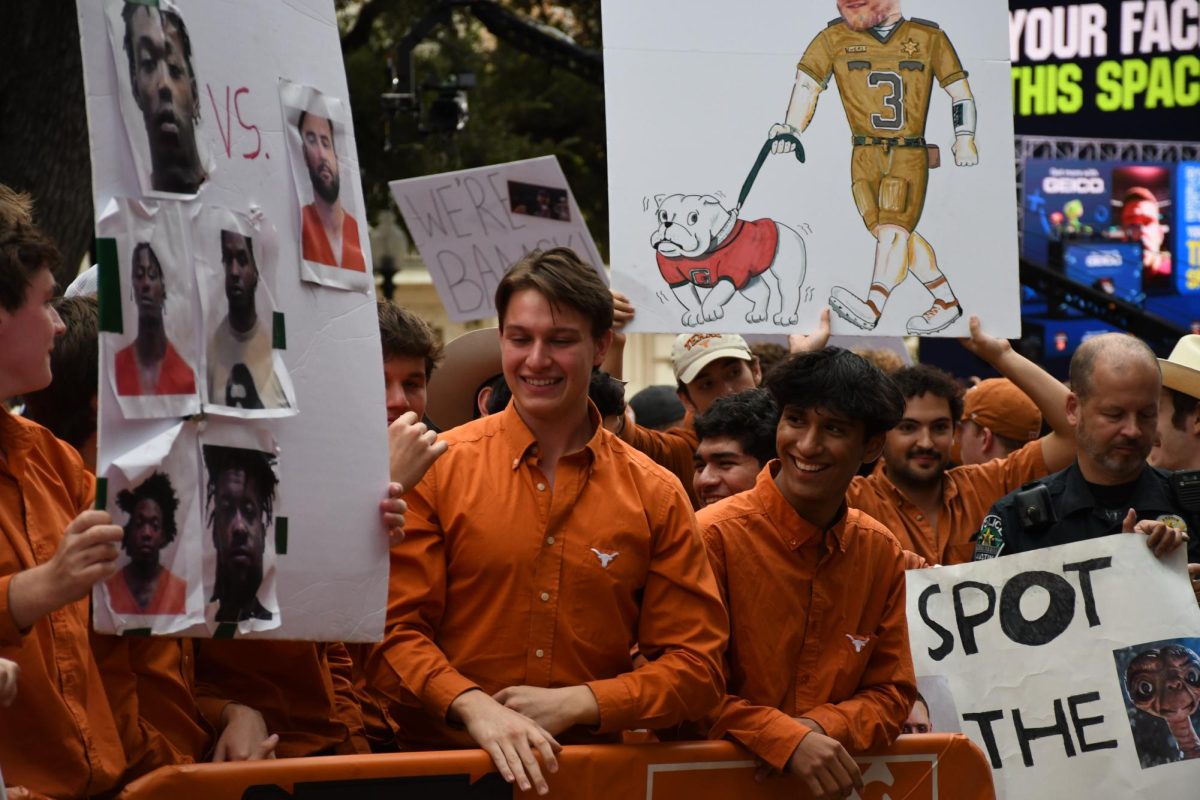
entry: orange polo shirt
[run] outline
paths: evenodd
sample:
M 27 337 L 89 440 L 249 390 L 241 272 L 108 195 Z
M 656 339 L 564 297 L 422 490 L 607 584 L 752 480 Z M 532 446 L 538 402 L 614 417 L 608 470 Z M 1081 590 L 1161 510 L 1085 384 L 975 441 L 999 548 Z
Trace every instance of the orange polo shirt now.
M 0 461 L 0 657 L 17 661 L 21 670 L 17 696 L 11 708 L 0 709 L 0 757 L 5 783 L 24 786 L 55 798 L 80 798 L 112 790 L 126 767 L 122 743 L 89 641 L 89 599 L 82 598 L 40 619 L 24 632 L 17 628 L 9 608 L 10 582 L 15 574 L 51 560 L 69 523 L 94 501 L 95 482 L 76 451 L 37 424 L 15 417 L 0 407 L 0 442 L 6 457 Z M 127 714 L 130 709 L 118 708 L 119 715 Z
M 919 555 L 932 565 L 968 563 L 972 560 L 975 545 L 970 540 L 995 502 L 1020 486 L 1048 474 L 1040 440 L 1031 442 L 1007 457 L 980 464 L 955 467 L 944 472 L 942 506 L 935 531 L 919 509 L 891 481 L 884 468 L 877 468 L 870 476 L 855 476 L 847 493 L 847 503 L 881 522 L 899 541 L 902 547 Z
M 637 450 L 647 455 L 656 463 L 664 467 L 678 478 L 685 490 L 694 510 L 702 508 L 693 485 L 695 469 L 694 456 L 699 444 L 699 439 L 695 431 L 693 413 L 688 411 L 682 424 L 665 432 L 658 431 L 639 425 L 633 427 L 629 444 Z
M 263 716 L 268 732 L 281 736 L 275 752 L 279 758 L 333 754 L 348 755 L 369 752 L 362 737 L 362 722 L 349 680 L 334 676 L 330 662 L 349 663 L 342 644 L 260 640 L 196 640 L 196 667 L 197 703 L 204 718 L 218 732 L 222 710 L 231 701 L 257 710 Z
M 729 625 L 686 497 L 675 478 L 601 427 L 598 413 L 589 402 L 593 434 L 583 449 L 560 458 L 552 488 L 539 468 L 536 440 L 511 403 L 504 412 L 468 423 L 442 435 L 450 447 L 407 496 L 405 539 L 392 546 L 389 609 L 385 640 L 368 665 L 375 688 L 393 699 L 390 711 L 403 744 L 425 747 L 474 746 L 465 733 L 452 731 L 444 721 L 452 700 L 476 687 L 490 694 L 515 684 L 550 688 L 587 684 L 599 705 L 600 722 L 596 731 L 571 731 L 559 741 L 614 740 L 628 728 L 660 728 L 702 717 L 722 696 L 721 660 Z M 630 648 L 635 643 L 652 662 L 634 671 Z
M 829 530 L 821 531 L 802 519 L 780 493 L 773 479 L 780 462 L 772 461 L 760 472 L 755 487 L 702 510 L 697 517 L 731 620 L 726 697 L 712 718 L 711 738 L 731 737 L 777 769 L 784 769 L 793 751 L 810 730 L 794 717 L 809 717 L 852 753 L 888 745 L 895 739 L 915 700 L 916 688 L 905 614 L 905 554 L 885 527 L 856 509 L 848 509 Z
M 123 716 L 119 721 L 126 744 L 128 768 L 120 783 L 127 783 L 162 766 L 198 762 L 205 759 L 212 743 L 210 731 L 200 716 L 194 695 L 192 640 L 155 637 L 117 637 L 92 632 L 91 645 L 100 669 L 106 692 L 113 706 L 133 710 L 128 717 Z

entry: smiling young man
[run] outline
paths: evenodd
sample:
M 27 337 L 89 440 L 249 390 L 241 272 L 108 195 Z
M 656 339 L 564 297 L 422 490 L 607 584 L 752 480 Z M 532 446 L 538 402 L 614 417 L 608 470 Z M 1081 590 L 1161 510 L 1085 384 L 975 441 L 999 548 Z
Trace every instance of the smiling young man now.
M 530 253 L 509 271 L 496 289 L 502 369 L 514 396 L 506 410 L 456 427 L 441 436 L 450 446 L 406 497 L 409 505 L 404 540 L 392 547 L 390 600 L 385 640 L 369 664 L 374 686 L 394 700 L 390 708 L 404 748 L 483 747 L 507 780 L 544 795 L 549 789 L 542 770 L 555 771 L 558 743 L 617 741 L 622 730 L 665 727 L 700 718 L 715 705 L 723 691 L 720 662 L 727 636 L 727 622 L 684 489 L 672 476 L 605 430 L 588 394 L 591 371 L 602 363 L 612 337 L 613 300 L 598 275 L 567 248 Z M 630 645 L 635 644 L 652 662 L 634 671 Z
M 713 402 L 708 411 L 695 420 L 695 428 L 699 441 L 694 458 L 695 466 L 693 488 L 702 506 L 707 506 L 753 487 L 759 472 L 775 455 L 775 436 L 779 415 L 775 401 L 766 389 L 752 389 L 740 393 L 719 398 Z
M 778 457 L 760 472 L 753 488 L 702 510 L 697 517 L 731 619 L 727 696 L 711 719 L 711 738 L 730 738 L 748 748 L 770 769 L 798 775 L 812 797 L 843 797 L 863 783 L 851 753 L 888 745 L 898 734 L 917 694 L 905 619 L 905 557 L 897 540 L 878 522 L 846 504 L 846 490 L 861 465 L 878 457 L 886 431 L 899 420 L 905 403 L 894 382 L 860 356 L 832 347 L 792 357 L 773 368 L 766 385 L 782 411 L 775 438 Z
M 962 416 L 961 392 L 948 374 L 924 365 L 901 369 L 893 376 L 906 400 L 902 420 L 888 433 L 883 451 L 883 469 L 855 479 L 848 488 L 848 503 L 881 521 L 906 548 L 932 564 L 953 564 L 971 561 L 975 549 L 971 538 L 992 503 L 1022 484 L 1068 465 L 1074 456 L 1074 430 L 1064 414 L 1067 391 L 1056 379 L 1012 349 L 1008 341 L 984 335 L 975 316 L 970 319 L 971 338 L 962 343 L 1010 380 L 1035 402 L 1053 431 L 1005 458 L 986 463 L 948 468 L 958 419 Z

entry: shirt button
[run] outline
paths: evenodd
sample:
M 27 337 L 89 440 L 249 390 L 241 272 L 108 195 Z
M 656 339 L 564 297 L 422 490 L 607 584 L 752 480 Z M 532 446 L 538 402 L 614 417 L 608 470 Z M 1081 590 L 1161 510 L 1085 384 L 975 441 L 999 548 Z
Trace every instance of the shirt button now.
M 555 537 L 551 535 L 552 536 L 547 536 L 546 541 L 547 545 L 553 545 L 555 542 Z
M 538 658 L 542 658 L 544 655 L 544 651 L 541 649 L 537 649 L 535 652 L 535 656 Z
M 549 601 L 550 597 L 549 593 L 544 592 L 540 594 L 540 599 L 544 602 L 545 602 Z
M 513 461 L 513 465 L 512 465 L 514 469 L 518 467 L 520 462 L 519 463 L 519 458 L 515 458 Z
M 919 521 L 923 521 L 924 519 L 923 515 L 918 514 L 917 516 L 916 514 L 916 520 Z
M 538 491 L 544 491 L 546 487 L 544 483 L 540 482 L 536 484 Z

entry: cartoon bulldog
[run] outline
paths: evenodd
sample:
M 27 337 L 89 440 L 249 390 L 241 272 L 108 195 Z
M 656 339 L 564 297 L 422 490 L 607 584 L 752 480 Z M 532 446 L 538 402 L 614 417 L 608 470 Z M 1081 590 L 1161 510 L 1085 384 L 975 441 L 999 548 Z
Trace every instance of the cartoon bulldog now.
M 787 326 L 798 324 L 798 310 L 806 269 L 806 251 L 803 239 L 796 231 L 770 219 L 747 221 L 739 219 L 712 195 L 674 195 L 656 197 L 658 226 L 651 238 L 661 275 L 685 309 L 681 323 L 689 327 L 723 318 L 726 304 L 738 291 L 753 304 L 745 319 L 755 324 L 771 318 L 776 325 Z

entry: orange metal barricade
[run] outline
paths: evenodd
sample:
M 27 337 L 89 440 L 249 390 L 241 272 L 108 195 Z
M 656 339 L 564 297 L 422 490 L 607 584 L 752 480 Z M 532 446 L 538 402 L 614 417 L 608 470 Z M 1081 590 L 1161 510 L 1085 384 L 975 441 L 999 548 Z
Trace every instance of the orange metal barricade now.
M 487 755 L 479 750 L 295 759 L 247 763 L 182 766 L 162 769 L 131 784 L 121 796 L 122 800 L 353 800 L 490 799 L 537 796 L 514 790 L 496 773 Z M 551 797 L 585 800 L 745 798 L 749 800 L 794 800 L 805 796 L 798 782 L 788 776 L 757 783 L 754 759 L 746 751 L 728 742 L 679 743 L 566 747 L 559 757 L 559 773 L 547 776 Z M 953 733 L 902 737 L 887 751 L 857 757 L 866 785 L 861 799 L 952 800 L 994 800 L 991 770 L 982 752 L 964 736 Z

